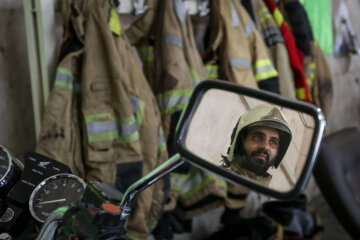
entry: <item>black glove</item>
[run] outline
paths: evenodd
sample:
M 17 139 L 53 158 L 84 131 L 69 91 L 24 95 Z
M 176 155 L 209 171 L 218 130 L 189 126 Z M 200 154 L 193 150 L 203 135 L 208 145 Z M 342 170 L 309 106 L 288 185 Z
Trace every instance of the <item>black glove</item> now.
M 260 240 L 267 239 L 271 236 L 277 232 L 277 227 L 273 226 L 272 222 L 269 218 L 265 217 L 257 217 L 249 219 L 245 219 L 240 217 L 236 217 L 231 221 L 227 224 L 223 226 L 223 228 L 209 237 L 208 240 L 234 239 L 234 240 L 239 239 Z
M 284 226 L 284 235 L 289 236 L 306 237 L 310 237 L 315 233 L 316 225 L 311 213 L 307 211 L 307 201 L 306 196 L 302 194 L 297 198 L 291 201 L 279 201 L 267 202 L 263 204 L 263 210 L 270 218 Z

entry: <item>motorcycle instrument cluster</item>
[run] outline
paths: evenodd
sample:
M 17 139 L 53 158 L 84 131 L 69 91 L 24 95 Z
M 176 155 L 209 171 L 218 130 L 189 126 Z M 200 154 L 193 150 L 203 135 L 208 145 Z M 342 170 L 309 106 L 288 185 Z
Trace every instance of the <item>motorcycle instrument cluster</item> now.
M 44 180 L 35 188 L 30 197 L 29 202 L 29 208 L 30 212 L 35 219 L 40 222 L 44 222 L 51 212 L 62 206 L 66 206 L 75 201 L 80 200 L 84 192 L 86 185 L 84 181 L 80 178 L 72 174 L 65 173 L 61 173 L 50 177 Z
M 70 168 L 66 165 L 55 160 L 34 152 L 27 153 L 24 157 L 24 164 L 18 160 L 5 148 L 0 146 L 0 193 L 1 197 L 0 206 L 0 233 L 5 232 L 14 237 L 30 232 L 31 233 L 36 220 L 31 215 L 28 209 L 28 204 L 30 196 L 37 185 L 51 176 L 62 173 L 71 173 Z
M 10 152 L 4 147 L 0 145 L 0 191 L 1 195 L 7 194 L 6 193 L 16 181 L 19 177 L 24 168 L 24 165 L 19 160 L 12 156 Z

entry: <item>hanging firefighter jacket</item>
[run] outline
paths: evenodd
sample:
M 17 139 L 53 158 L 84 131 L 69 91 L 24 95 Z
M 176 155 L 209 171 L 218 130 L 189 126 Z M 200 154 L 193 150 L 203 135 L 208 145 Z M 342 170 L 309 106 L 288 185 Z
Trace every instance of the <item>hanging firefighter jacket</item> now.
M 234 1 L 211 1 L 210 16 L 193 16 L 192 21 L 194 25 L 197 48 L 202 55 L 206 70 L 209 78 L 222 79 L 235 82 L 248 87 L 261 88 L 278 93 L 278 82 L 277 73 L 267 55 L 266 49 L 262 39 L 250 18 L 238 2 Z M 217 206 L 220 202 L 213 201 L 212 197 L 217 193 L 219 197 L 225 196 L 226 202 L 230 202 L 231 207 L 244 206 L 248 190 L 223 182 L 213 183 L 214 177 L 201 171 L 192 169 L 189 176 L 178 175 L 172 174 L 172 188 L 178 190 L 179 198 L 179 203 L 182 209 L 186 219 L 200 214 Z M 209 190 L 215 187 L 220 189 L 209 194 Z M 234 190 L 229 193 L 223 192 L 226 188 Z M 237 197 L 241 195 L 241 200 Z
M 194 87 L 200 81 L 206 79 L 206 74 L 205 69 L 195 43 L 191 20 L 181 0 L 164 0 L 159 2 L 159 18 L 155 21 L 162 24 L 155 29 L 155 70 L 156 74 L 155 83 L 157 87 L 156 91 L 156 95 L 162 116 L 164 127 L 169 130 L 171 125 L 175 125 L 171 121 L 170 116 L 184 108 Z M 225 196 L 225 186 L 224 181 L 212 174 L 203 171 L 192 166 L 187 174 L 175 173 L 171 173 L 171 180 L 172 196 L 176 197 L 179 205 L 185 209 L 187 217 L 189 218 L 219 206 Z M 209 198 L 210 196 L 214 197 L 214 201 L 201 205 L 198 204 L 200 200 Z M 172 134 L 174 132 L 169 132 L 168 136 Z
M 246 12 L 239 3 L 230 1 L 212 1 L 211 4 L 215 4 L 210 9 L 210 27 L 216 27 L 210 30 L 210 47 L 204 52 L 206 67 L 209 76 L 216 78 L 232 81 L 249 87 L 258 88 L 258 84 L 264 89 L 271 90 L 278 93 L 278 84 L 277 73 L 267 55 L 266 49 L 262 39 Z M 244 205 L 246 196 L 248 190 L 228 184 L 212 175 L 201 171 L 197 169 L 191 168 L 189 175 L 177 174 L 172 174 L 172 189 L 178 191 L 179 204 L 184 212 L 185 218 L 191 218 L 202 213 L 218 206 L 221 202 L 214 200 L 214 196 L 228 199 L 228 194 L 224 191 L 227 187 L 234 190 L 237 195 L 241 194 L 240 206 Z M 205 40 L 197 37 L 197 48 L 202 52 L 201 41 Z M 195 28 L 199 26 L 193 16 L 193 23 L 195 23 Z M 239 199 L 234 200 L 239 204 Z M 205 32 L 194 32 L 200 34 Z M 200 23 L 204 19 L 199 19 Z M 238 44 L 242 42 L 245 44 Z
M 193 79 L 196 83 L 198 73 L 202 71 L 201 59 L 199 62 L 199 57 L 192 57 L 189 53 L 197 53 L 193 38 L 193 33 L 188 29 L 192 29 L 187 15 L 181 1 L 168 1 L 159 5 L 159 14 L 155 14 L 160 18 L 156 18 L 155 22 L 164 24 L 156 27 L 154 36 L 155 44 L 155 49 L 154 60 L 156 67 L 156 78 L 152 85 L 158 100 L 163 99 L 163 96 L 172 96 L 174 100 L 178 99 L 187 101 L 188 94 L 181 89 L 188 90 L 194 88 Z M 250 20 L 246 13 L 236 1 L 234 4 L 241 11 L 234 16 L 235 26 L 232 26 L 230 15 L 235 11 L 235 8 L 231 9 L 230 0 L 223 13 L 231 30 L 235 30 L 238 39 L 246 43 L 241 49 L 237 49 L 238 57 L 232 57 L 228 56 L 220 58 L 225 65 L 231 64 L 237 78 L 233 78 L 231 74 L 223 78 L 229 80 L 230 77 L 234 81 L 248 81 L 244 85 L 257 88 L 258 82 L 264 89 L 271 90 L 278 93 L 277 72 L 273 67 L 267 55 L 265 46 L 261 37 Z M 192 169 L 189 175 L 178 175 L 172 174 L 172 188 L 179 191 L 179 202 L 182 207 L 186 208 L 187 216 L 191 217 L 202 212 L 199 207 L 195 208 L 192 206 L 199 206 L 199 202 L 211 193 L 222 197 L 225 184 L 210 174 L 204 173 L 198 170 Z M 239 48 L 238 41 L 231 40 L 231 35 L 225 38 L 222 33 L 229 31 L 222 28 L 220 32 L 216 32 L 215 46 L 221 39 L 222 48 L 227 50 L 227 44 L 233 48 Z M 162 111 L 164 128 L 169 130 L 169 115 L 181 109 L 175 107 L 172 109 L 167 106 L 166 101 L 159 101 L 159 106 Z M 214 14 L 218 14 L 216 19 L 217 25 L 222 25 L 223 17 L 220 16 L 219 10 L 215 7 Z M 143 47 L 138 47 L 141 56 L 151 56 L 151 54 L 144 54 L 149 48 Z M 181 91 L 176 92 L 171 91 L 171 87 L 177 89 L 179 86 Z M 191 71 L 198 65 L 201 69 L 196 71 Z M 212 78 L 218 78 L 217 72 L 213 73 Z M 231 49 L 225 54 L 230 54 L 235 51 Z M 190 187 L 178 189 L 177 186 L 186 186 Z M 214 52 L 221 53 L 217 46 Z M 186 79 L 188 81 L 179 85 L 175 85 L 180 83 Z M 217 186 L 218 190 L 208 190 Z M 220 181 L 217 185 L 212 181 Z M 192 60 L 193 64 L 185 63 Z M 226 69 L 228 67 L 223 67 L 219 70 Z M 216 67 L 210 70 L 218 70 Z M 256 71 L 256 77 L 253 76 Z
M 161 112 L 165 135 L 171 149 L 172 141 L 172 137 L 176 123 L 178 114 L 185 106 L 194 87 L 198 82 L 205 79 L 206 75 L 202 60 L 195 45 L 190 18 L 185 9 L 181 0 L 164 1 L 160 0 L 158 4 L 151 3 L 148 8 L 151 12 L 146 12 L 141 16 L 126 30 L 126 34 L 130 37 L 131 41 L 136 47 L 143 64 L 143 69 L 156 97 Z M 214 175 L 203 171 L 192 166 L 189 171 L 185 173 L 171 173 L 171 181 L 170 204 L 167 204 L 166 211 L 172 211 L 175 207 L 174 201 L 186 209 L 186 215 L 190 218 L 217 207 L 221 205 L 226 194 L 225 190 L 226 186 L 225 182 Z M 199 200 L 212 198 L 212 200 L 193 209 L 192 208 Z M 150 21 L 156 23 L 153 27 L 146 24 Z M 156 4 L 158 7 L 154 14 L 152 10 Z
M 273 17 L 270 13 L 268 9 L 262 0 L 252 0 L 253 6 L 255 13 L 256 19 L 263 36 L 265 42 L 268 48 L 269 54 L 272 58 L 272 61 L 275 67 L 279 74 L 279 82 L 280 94 L 287 97 L 295 98 L 295 91 L 294 86 L 293 75 L 290 64 L 289 56 L 286 49 L 282 35 Z
M 83 44 L 83 48 L 76 52 L 66 55 L 59 64 L 53 90 L 48 102 L 37 148 L 38 152 L 62 162 L 71 166 L 73 171 L 88 180 L 96 180 L 115 185 L 122 193 L 130 185 L 168 158 L 165 142 L 162 132 L 160 114 L 155 98 L 141 70 L 140 65 L 132 48 L 122 31 L 118 16 L 115 8 L 110 1 L 102 0 L 69 0 L 67 6 L 71 6 L 71 10 L 66 9 L 64 16 L 68 13 L 74 30 L 74 34 Z M 138 238 L 146 238 L 149 232 L 148 225 L 155 222 L 164 203 L 163 183 L 160 181 L 139 194 L 136 204 L 127 224 L 128 233 L 132 236 Z
M 331 77 L 331 73 L 330 68 L 324 53 L 316 41 L 312 42 L 312 55 L 314 59 L 315 67 L 315 76 L 313 86 L 313 95 L 314 101 L 316 105 L 320 106 L 326 118 L 329 116 L 330 110 L 332 105 L 333 97 L 333 87 Z
M 296 0 L 285 0 L 279 2 L 279 8 L 289 23 L 295 39 L 297 47 L 303 52 L 304 56 L 304 65 L 303 65 L 307 83 L 314 103 L 323 109 L 325 116 L 327 116 L 330 109 L 332 97 L 332 87 L 329 66 L 323 53 L 314 39 L 312 29 L 305 10 L 302 4 Z
M 82 143 L 80 125 L 81 127 L 80 112 L 80 93 L 81 89 L 79 76 L 80 76 L 79 68 L 84 50 L 80 49 L 67 55 L 60 63 L 57 68 L 55 81 L 47 103 L 38 142 L 37 141 L 36 152 L 37 152 L 61 162 L 69 166 L 73 173 L 84 178 L 85 172 L 82 155 Z M 139 143 L 132 143 L 134 149 L 140 149 Z M 140 150 L 135 152 L 140 156 Z
M 279 93 L 278 74 L 269 58 L 263 39 L 257 30 L 254 23 L 246 11 L 238 1 L 212 1 L 210 13 L 215 19 L 211 21 L 216 21 L 216 17 L 222 21 L 216 25 L 211 22 L 211 26 L 218 27 L 216 36 L 213 42 L 212 49 L 217 49 L 216 44 L 220 44 L 219 49 L 219 57 L 220 79 L 225 72 L 224 79 L 240 83 L 246 86 L 271 91 L 275 93 Z M 232 209 L 239 209 L 244 207 L 249 190 L 230 183 L 227 183 L 227 196 L 225 200 L 225 207 Z M 254 86 L 250 81 L 257 83 Z M 205 62 L 208 61 L 208 58 L 204 58 Z M 216 39 L 222 37 L 221 41 Z M 240 42 L 245 44 L 238 44 Z
M 154 22 L 157 17 L 156 17 L 158 6 L 158 0 L 148 0 L 143 3 L 146 5 L 147 9 L 144 13 L 137 17 L 137 19 L 125 30 L 125 34 L 128 38 L 131 44 L 136 47 L 138 55 L 142 63 L 142 68 L 148 82 L 154 94 L 155 94 L 157 87 L 155 84 L 155 49 Z
M 257 30 L 255 25 L 245 10 L 238 1 L 227 0 L 225 1 L 210 1 L 210 16 L 208 22 L 209 29 L 207 30 L 205 42 L 197 45 L 205 44 L 205 51 L 202 56 L 205 66 L 211 76 L 221 79 L 237 83 L 247 87 L 264 89 L 275 93 L 279 93 L 278 74 L 272 64 L 267 52 L 266 47 L 261 36 Z M 194 25 L 205 24 L 199 19 L 193 18 Z
M 162 23 L 156 26 L 155 33 L 155 83 L 156 89 L 154 89 L 162 117 L 163 121 L 165 136 L 168 137 L 170 126 L 170 116 L 174 113 L 182 110 L 185 106 L 195 85 L 200 81 L 206 79 L 206 74 L 202 62 L 195 45 L 190 18 L 185 9 L 181 0 L 176 0 L 168 1 L 164 0 L 159 3 L 157 23 Z
M 297 47 L 293 36 L 289 28 L 284 20 L 284 18 L 280 11 L 277 7 L 273 0 L 263 0 L 266 5 L 273 16 L 275 20 L 277 25 L 280 29 L 284 39 L 285 43 L 290 59 L 290 63 L 293 71 L 295 84 L 295 89 L 296 93 L 295 94 L 297 99 L 309 102 L 312 102 L 310 92 L 306 80 L 303 68 L 303 54 Z

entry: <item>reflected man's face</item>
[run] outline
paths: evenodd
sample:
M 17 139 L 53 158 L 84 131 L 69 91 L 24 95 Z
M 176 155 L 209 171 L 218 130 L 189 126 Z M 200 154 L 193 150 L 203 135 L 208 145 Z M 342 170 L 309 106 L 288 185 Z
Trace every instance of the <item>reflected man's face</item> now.
M 243 143 L 245 153 L 247 157 L 244 163 L 246 168 L 250 170 L 259 175 L 264 174 L 268 169 L 268 168 L 274 164 L 274 159 L 277 154 L 279 143 L 279 134 L 277 130 L 273 128 L 267 127 L 256 127 L 251 130 L 246 136 Z

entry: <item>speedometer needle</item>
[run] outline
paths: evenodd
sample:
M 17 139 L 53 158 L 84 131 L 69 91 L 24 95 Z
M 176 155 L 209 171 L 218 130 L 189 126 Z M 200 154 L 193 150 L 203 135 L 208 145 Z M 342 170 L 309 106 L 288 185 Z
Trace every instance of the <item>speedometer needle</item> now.
M 59 199 L 47 201 L 41 202 L 38 204 L 46 204 L 50 203 L 61 202 L 66 201 L 66 200 L 64 197 L 63 199 Z

